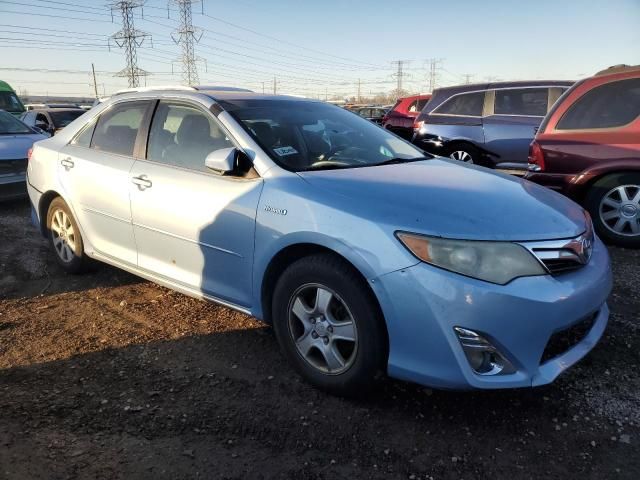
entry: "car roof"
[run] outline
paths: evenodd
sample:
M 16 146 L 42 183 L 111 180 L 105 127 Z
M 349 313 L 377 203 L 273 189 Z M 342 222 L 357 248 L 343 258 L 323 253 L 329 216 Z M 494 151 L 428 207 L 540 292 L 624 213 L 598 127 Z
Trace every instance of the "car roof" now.
M 609 75 L 613 75 L 623 73 L 633 73 L 637 72 L 640 73 L 640 65 L 631 66 L 629 65 L 622 64 L 618 65 L 612 66 L 600 71 L 595 74 L 594 77 L 597 77 Z

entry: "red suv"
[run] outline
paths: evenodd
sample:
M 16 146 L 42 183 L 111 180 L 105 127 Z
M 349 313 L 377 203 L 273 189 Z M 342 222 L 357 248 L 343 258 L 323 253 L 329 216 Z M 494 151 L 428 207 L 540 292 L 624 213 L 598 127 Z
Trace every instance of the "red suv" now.
M 382 123 L 383 127 L 406 139 L 410 139 L 413 134 L 413 129 L 414 121 L 431 98 L 431 94 L 416 95 L 398 99 L 395 105 L 383 118 Z
M 529 160 L 529 171 L 525 178 L 565 194 L 584 206 L 590 213 L 597 231 L 602 238 L 612 243 L 629 247 L 640 248 L 640 66 L 616 66 L 600 72 L 594 76 L 577 83 L 559 99 L 544 119 L 536 136 L 530 147 Z

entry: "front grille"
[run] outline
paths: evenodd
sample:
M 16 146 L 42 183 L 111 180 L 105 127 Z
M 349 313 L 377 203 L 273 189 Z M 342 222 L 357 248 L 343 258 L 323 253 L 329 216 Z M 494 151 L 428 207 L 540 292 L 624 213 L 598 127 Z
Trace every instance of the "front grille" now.
M 596 312 L 563 330 L 554 333 L 549 340 L 543 353 L 540 363 L 542 364 L 561 355 L 582 341 L 592 329 L 597 317 L 598 312 Z
M 28 160 L 26 158 L 24 159 L 0 160 L 0 175 L 5 175 L 22 174 L 26 172 Z
M 530 251 L 541 263 L 550 275 L 557 275 L 578 269 L 588 264 L 592 253 L 594 242 L 594 237 L 590 222 L 589 221 L 587 231 L 578 237 L 566 239 L 523 243 L 522 245 Z
M 551 274 L 553 275 L 575 270 L 584 266 L 585 265 L 581 263 L 574 258 L 550 258 L 546 259 L 542 258 L 541 260 L 544 265 Z

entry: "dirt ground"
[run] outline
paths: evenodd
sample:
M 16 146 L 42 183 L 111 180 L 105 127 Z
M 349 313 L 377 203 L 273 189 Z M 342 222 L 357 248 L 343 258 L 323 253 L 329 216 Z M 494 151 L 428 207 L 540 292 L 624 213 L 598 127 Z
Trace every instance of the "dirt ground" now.
M 0 203 L 0 479 L 124 478 L 178 479 L 183 478 L 398 479 L 541 479 L 640 479 L 640 252 L 611 248 L 616 286 L 610 299 L 612 315 L 605 337 L 589 356 L 550 386 L 535 389 L 492 392 L 442 392 L 390 380 L 366 400 L 345 400 L 320 393 L 300 380 L 281 357 L 271 330 L 248 316 L 178 294 L 106 266 L 82 277 L 67 276 L 55 263 L 45 243 L 30 224 L 28 202 Z

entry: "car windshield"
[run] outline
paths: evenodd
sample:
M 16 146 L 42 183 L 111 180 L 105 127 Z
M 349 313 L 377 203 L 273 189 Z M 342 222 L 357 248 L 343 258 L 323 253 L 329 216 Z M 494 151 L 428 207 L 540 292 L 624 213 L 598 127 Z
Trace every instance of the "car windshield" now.
M 426 154 L 407 142 L 353 113 L 342 108 L 320 102 L 310 101 L 255 99 L 220 102 L 223 106 L 257 141 L 266 152 L 282 167 L 294 171 L 365 167 L 385 164 L 424 159 Z
M 34 133 L 30 128 L 7 112 L 0 111 L 0 135 L 25 134 L 29 134 Z
M 3 110 L 16 113 L 24 111 L 24 108 L 18 98 L 14 92 L 6 91 L 0 91 L 0 110 Z
M 74 120 L 81 115 L 86 112 L 83 110 L 68 110 L 64 111 L 50 111 L 49 113 L 56 128 L 61 128 L 65 127 Z

